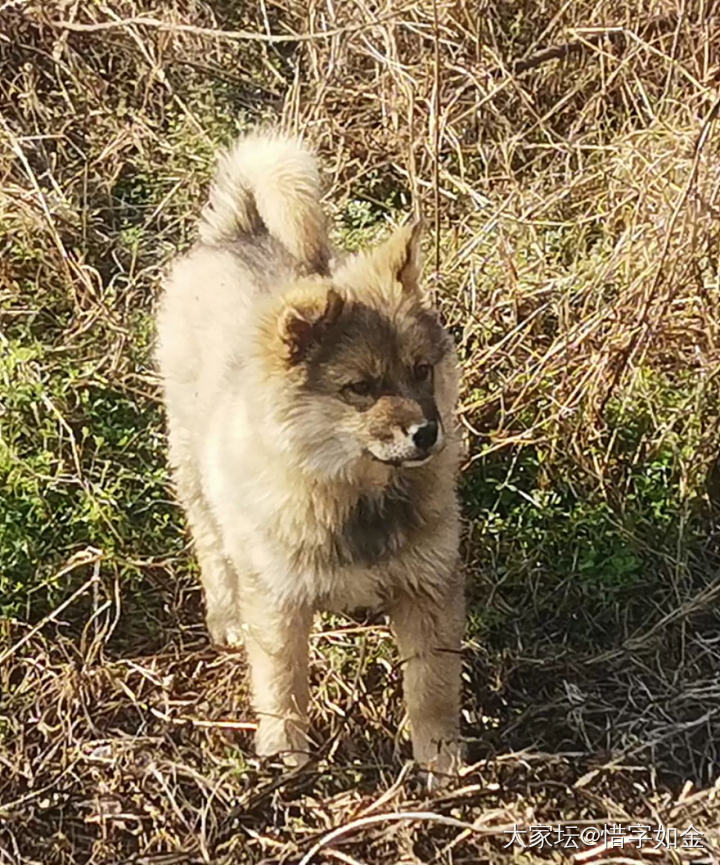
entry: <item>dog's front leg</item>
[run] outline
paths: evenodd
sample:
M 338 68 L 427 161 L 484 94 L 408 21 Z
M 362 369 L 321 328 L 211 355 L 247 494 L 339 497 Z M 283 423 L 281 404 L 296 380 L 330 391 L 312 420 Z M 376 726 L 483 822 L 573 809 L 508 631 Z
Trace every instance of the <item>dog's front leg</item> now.
M 461 749 L 459 739 L 459 722 L 461 679 L 461 643 L 464 627 L 464 599 L 462 586 L 459 582 L 440 598 L 405 595 L 398 599 L 390 612 L 404 673 L 404 694 L 411 727 L 414 757 L 416 761 L 435 775 L 454 773 L 461 764 Z
M 308 759 L 307 724 L 308 684 L 308 644 L 313 612 L 306 608 L 282 610 L 255 592 L 243 597 L 242 607 L 245 629 L 245 644 L 250 669 L 254 708 L 257 714 L 258 724 L 255 741 L 258 756 L 280 755 L 288 765 L 300 765 Z

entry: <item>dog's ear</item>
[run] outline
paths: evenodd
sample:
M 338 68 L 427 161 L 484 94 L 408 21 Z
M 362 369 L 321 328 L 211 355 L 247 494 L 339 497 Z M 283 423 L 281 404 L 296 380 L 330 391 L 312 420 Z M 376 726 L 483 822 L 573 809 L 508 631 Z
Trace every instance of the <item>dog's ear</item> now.
M 389 239 L 378 248 L 378 253 L 382 258 L 383 264 L 391 270 L 396 281 L 400 283 L 405 292 L 418 292 L 422 264 L 421 259 L 420 241 L 422 229 L 422 220 L 418 218 L 412 222 L 397 229 Z
M 308 295 L 289 302 L 282 311 L 278 323 L 279 334 L 287 352 L 287 358 L 292 365 L 301 361 L 311 346 L 319 342 L 328 328 L 337 320 L 344 306 L 344 298 L 331 288 L 314 296 Z

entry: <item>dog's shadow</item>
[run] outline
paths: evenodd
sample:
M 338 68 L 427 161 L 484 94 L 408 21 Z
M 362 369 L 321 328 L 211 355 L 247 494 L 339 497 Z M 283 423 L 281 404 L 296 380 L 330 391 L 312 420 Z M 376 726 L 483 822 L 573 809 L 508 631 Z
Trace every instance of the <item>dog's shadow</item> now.
M 494 454 L 473 464 L 463 475 L 462 494 L 467 520 L 465 554 L 469 572 L 468 637 L 465 656 L 463 725 L 471 761 L 486 761 L 512 753 L 566 754 L 585 764 L 643 765 L 673 784 L 707 785 L 715 780 L 720 752 L 720 513 L 709 475 L 706 494 L 683 500 L 673 475 L 657 471 L 656 463 L 624 465 L 625 498 L 585 494 L 574 479 L 551 474 L 532 447 L 520 451 L 508 469 L 508 460 Z
M 706 610 L 691 618 L 660 626 L 614 648 L 584 654 L 562 646 L 554 652 L 546 646 L 524 652 L 507 649 L 496 651 L 474 643 L 466 650 L 463 731 L 468 743 L 468 762 L 491 761 L 509 754 L 567 755 L 580 766 L 637 765 L 649 767 L 673 787 L 690 781 L 698 787 L 714 782 L 720 755 L 720 646 L 717 610 Z

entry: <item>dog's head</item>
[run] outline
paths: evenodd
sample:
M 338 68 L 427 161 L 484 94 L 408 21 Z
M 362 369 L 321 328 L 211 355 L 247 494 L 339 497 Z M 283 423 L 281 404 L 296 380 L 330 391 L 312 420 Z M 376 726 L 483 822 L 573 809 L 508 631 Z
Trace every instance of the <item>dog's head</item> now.
M 421 466 L 441 450 L 453 420 L 457 383 L 457 366 L 452 341 L 425 302 L 419 286 L 419 225 L 401 227 L 381 247 L 349 257 L 327 278 L 315 278 L 296 285 L 285 294 L 265 327 L 264 346 L 274 381 L 282 385 L 276 411 L 289 445 L 315 470 L 331 475 L 348 470 L 359 461 L 372 460 L 394 466 Z

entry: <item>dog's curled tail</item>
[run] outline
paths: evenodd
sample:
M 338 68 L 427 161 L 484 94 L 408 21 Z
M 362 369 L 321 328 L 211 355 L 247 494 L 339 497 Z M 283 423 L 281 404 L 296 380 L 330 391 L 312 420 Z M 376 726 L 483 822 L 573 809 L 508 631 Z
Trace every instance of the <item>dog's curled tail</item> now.
M 283 245 L 292 255 L 313 272 L 326 273 L 329 259 L 329 246 L 324 215 L 320 203 L 320 183 L 316 160 L 297 138 L 274 132 L 256 132 L 240 138 L 221 159 L 210 192 L 209 201 L 203 211 L 200 226 L 200 237 L 204 243 L 214 245 L 267 232 Z

